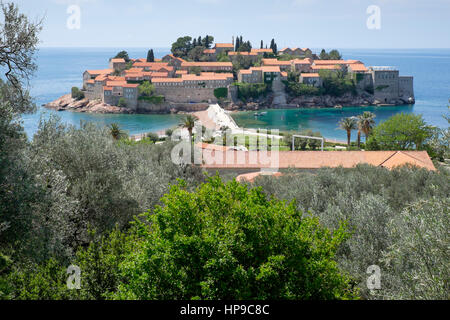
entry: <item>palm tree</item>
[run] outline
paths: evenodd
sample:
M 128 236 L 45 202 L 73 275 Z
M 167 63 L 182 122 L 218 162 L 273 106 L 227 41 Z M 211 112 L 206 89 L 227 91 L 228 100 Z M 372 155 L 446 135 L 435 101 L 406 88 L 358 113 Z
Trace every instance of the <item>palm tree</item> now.
M 117 123 L 113 123 L 108 126 L 109 128 L 110 133 L 114 140 L 119 140 L 128 136 L 127 135 L 125 131 L 123 131 Z
M 375 124 L 374 118 L 377 116 L 373 113 L 366 110 L 363 114 L 358 116 L 358 148 L 359 146 L 360 140 L 360 136 L 361 132 L 363 132 L 365 136 L 365 141 L 367 142 L 368 137 Z
M 188 130 L 189 134 L 189 140 L 191 149 L 192 151 L 192 135 L 193 129 L 195 126 L 195 122 L 197 118 L 191 115 L 187 115 L 181 122 L 180 125 L 182 128 L 186 128 Z M 193 164 L 193 152 L 191 152 L 191 160 Z
M 346 117 L 348 118 L 343 118 L 339 123 L 339 127 L 347 132 L 347 141 L 348 147 L 350 147 L 351 139 L 351 131 L 357 129 L 357 122 L 355 118 L 353 117 Z

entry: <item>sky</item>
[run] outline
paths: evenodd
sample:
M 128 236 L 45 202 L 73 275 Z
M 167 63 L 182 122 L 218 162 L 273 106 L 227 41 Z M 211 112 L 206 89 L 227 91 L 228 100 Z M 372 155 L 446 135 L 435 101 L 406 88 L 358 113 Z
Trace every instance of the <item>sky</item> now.
M 244 39 L 251 41 L 254 47 L 258 47 L 262 39 L 266 44 L 274 37 L 279 49 L 287 47 L 334 48 L 450 48 L 450 0 L 164 0 L 15 0 L 21 11 L 33 19 L 44 18 L 44 26 L 41 36 L 41 47 L 141 47 L 168 48 L 178 37 L 186 35 L 195 36 L 214 35 L 216 42 L 231 42 L 232 35 L 242 35 Z

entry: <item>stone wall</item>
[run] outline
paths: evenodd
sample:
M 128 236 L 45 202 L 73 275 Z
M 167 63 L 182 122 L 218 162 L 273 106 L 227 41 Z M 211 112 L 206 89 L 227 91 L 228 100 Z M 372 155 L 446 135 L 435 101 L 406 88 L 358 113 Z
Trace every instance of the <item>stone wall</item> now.
M 209 105 L 208 103 L 180 103 L 166 102 L 158 104 L 154 104 L 144 101 L 138 101 L 137 112 L 144 113 L 159 113 L 163 114 L 166 113 L 170 113 L 174 111 L 179 112 L 179 111 L 184 112 L 191 112 L 202 111 L 208 109 Z
M 399 79 L 399 97 L 406 102 L 410 101 L 410 97 L 413 101 L 415 99 L 414 98 L 413 77 L 411 76 L 400 76 Z
M 155 95 L 163 95 L 166 101 L 177 103 L 184 103 L 188 102 L 201 103 L 216 103 L 217 99 L 214 95 L 214 88 L 184 88 L 176 87 L 178 88 L 168 87 L 167 88 L 161 87 L 156 87 L 155 90 Z
M 376 71 L 371 71 L 372 75 L 374 88 L 374 95 L 376 99 L 383 103 L 391 103 L 391 101 L 396 101 L 399 97 L 399 71 L 395 70 L 378 70 Z

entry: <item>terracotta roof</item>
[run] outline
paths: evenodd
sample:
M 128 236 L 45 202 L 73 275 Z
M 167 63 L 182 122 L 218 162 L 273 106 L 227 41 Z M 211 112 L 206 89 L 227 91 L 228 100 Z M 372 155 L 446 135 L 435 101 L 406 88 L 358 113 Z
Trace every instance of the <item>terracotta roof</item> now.
M 338 65 L 313 65 L 312 64 L 311 69 L 316 70 L 325 70 L 340 69 L 340 66 Z
M 142 67 L 140 68 L 149 67 L 168 67 L 168 63 L 166 62 L 135 62 L 133 65 L 133 67 Z
M 356 64 L 360 64 L 363 62 L 356 60 L 314 60 L 314 64 L 317 65 L 332 65 L 330 64 L 339 65 L 347 65 Z
M 251 49 L 252 52 L 261 53 L 273 53 L 273 50 L 269 48 L 268 49 L 262 48 L 264 49 Z
M 112 87 L 104 86 L 103 89 L 105 91 L 111 91 L 112 89 Z
M 304 78 L 317 78 L 321 76 L 317 73 L 301 73 L 300 76 Z
M 286 72 L 281 72 L 281 76 L 283 77 L 287 77 L 288 75 L 288 73 Z
M 216 50 L 214 49 L 205 49 L 203 52 L 203 53 L 208 54 L 212 54 L 216 53 Z
M 306 59 L 295 59 L 291 61 L 295 64 L 308 64 L 308 65 L 312 64 L 312 60 L 308 58 L 304 58 Z
M 308 48 L 301 48 L 301 50 L 306 51 L 311 50 Z
M 276 59 L 262 59 L 262 61 L 264 65 L 275 66 L 282 66 L 291 65 L 291 60 L 287 61 L 280 61 Z
M 129 83 L 122 85 L 122 87 L 127 88 L 135 88 L 139 87 L 139 84 L 135 83 L 137 84 L 127 84 Z
M 255 172 L 244 174 L 242 174 L 236 177 L 236 180 L 239 182 L 246 182 L 244 181 L 253 182 L 257 177 L 262 176 L 267 176 L 278 177 L 282 176 L 282 173 L 278 172 L 271 172 L 257 171 L 259 172 Z
M 242 74 L 252 74 L 252 73 L 254 69 L 253 68 L 251 69 L 243 69 L 239 70 L 239 73 Z
M 184 67 L 196 67 L 194 66 L 203 67 L 232 67 L 232 63 L 230 62 L 183 62 L 181 66 Z
M 180 78 L 153 78 L 152 81 L 152 83 L 158 83 L 175 82 L 182 82 L 184 81 Z
M 111 69 L 103 69 L 101 70 L 88 70 L 84 71 L 87 72 L 92 75 L 108 74 L 113 72 L 113 70 Z
M 91 79 L 86 82 L 89 84 L 94 84 L 95 82 L 95 80 L 93 79 Z
M 249 69 L 251 70 L 259 70 L 265 72 L 281 72 L 279 66 L 263 66 L 259 67 L 255 67 Z
M 231 43 L 216 43 L 215 46 L 217 48 L 234 48 L 234 45 Z
M 110 62 L 115 63 L 124 63 L 126 62 L 125 59 L 121 58 L 115 58 L 110 60 L 112 61 Z
M 352 64 L 348 67 L 353 71 L 362 71 L 364 72 L 369 70 L 364 66 L 364 64 L 360 63 L 362 64 Z
M 203 81 L 222 80 L 226 80 L 233 77 L 233 75 L 231 74 L 225 74 L 218 73 L 214 74 L 202 74 L 198 75 L 192 74 L 183 74 L 180 78 L 184 81 Z
M 127 84 L 127 82 L 125 81 L 107 81 L 106 86 L 111 87 L 122 87 L 122 86 Z
M 186 74 L 189 72 L 186 70 L 178 70 L 174 73 L 177 74 Z
M 274 154 L 274 159 L 278 159 L 278 163 L 271 164 L 267 159 L 271 159 L 272 153 L 269 151 L 264 159 L 258 160 L 264 154 L 257 151 L 232 151 L 230 150 L 226 152 L 214 151 L 207 153 L 203 152 L 203 158 L 204 162 L 203 167 L 208 168 L 245 168 L 249 169 L 262 168 L 287 168 L 291 167 L 301 169 L 317 169 L 323 167 L 338 167 L 351 168 L 359 164 L 369 164 L 375 166 L 385 167 L 389 169 L 407 164 L 415 165 L 430 170 L 436 170 L 426 151 L 282 151 L 278 152 L 278 157 Z M 224 161 L 217 161 L 221 159 Z

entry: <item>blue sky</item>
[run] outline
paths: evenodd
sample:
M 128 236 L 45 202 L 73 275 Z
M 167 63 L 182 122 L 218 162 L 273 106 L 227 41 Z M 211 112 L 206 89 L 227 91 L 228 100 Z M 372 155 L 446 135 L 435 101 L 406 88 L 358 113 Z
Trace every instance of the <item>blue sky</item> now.
M 450 0 L 252 0 L 51 0 L 15 0 L 23 12 L 34 18 L 45 16 L 44 27 L 41 37 L 43 47 L 168 47 L 178 37 L 184 35 L 213 35 L 218 42 L 231 42 L 231 35 L 242 35 L 258 47 L 261 39 L 266 42 L 275 37 L 278 47 L 345 48 L 450 48 Z M 366 22 L 369 17 L 366 11 L 371 4 L 380 7 L 381 27 L 378 31 L 367 29 Z M 67 29 L 68 9 L 69 5 L 78 5 L 81 11 L 80 29 Z

